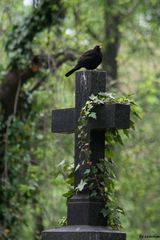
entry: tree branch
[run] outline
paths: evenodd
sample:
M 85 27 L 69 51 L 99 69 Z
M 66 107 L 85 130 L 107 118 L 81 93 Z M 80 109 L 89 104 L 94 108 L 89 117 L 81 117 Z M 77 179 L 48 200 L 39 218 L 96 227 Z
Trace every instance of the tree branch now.
M 53 74 L 61 65 L 67 61 L 73 61 L 77 58 L 76 57 L 74 53 L 74 52 L 67 49 L 64 50 L 59 52 L 54 54 L 55 55 L 48 55 L 42 54 L 44 55 L 40 55 L 39 54 L 39 58 L 43 59 L 44 63 L 48 64 L 46 67 L 51 69 L 52 73 Z M 33 93 L 36 90 L 43 84 L 47 77 L 46 75 L 39 80 L 37 82 L 29 91 L 29 93 Z M 48 58 L 50 59 L 49 63 L 48 62 Z M 36 56 L 37 57 L 38 59 L 38 56 Z M 54 61 L 54 65 L 53 63 Z
M 19 76 L 18 80 L 18 84 L 16 93 L 15 98 L 14 104 L 13 115 L 16 115 L 17 112 L 18 102 L 20 92 L 21 84 L 21 79 Z

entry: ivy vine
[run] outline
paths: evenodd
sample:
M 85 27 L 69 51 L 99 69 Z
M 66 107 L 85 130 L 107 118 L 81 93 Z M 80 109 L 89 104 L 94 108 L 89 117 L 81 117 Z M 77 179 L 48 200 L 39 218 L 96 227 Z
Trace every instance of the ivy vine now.
M 96 95 L 91 95 L 89 99 L 84 106 L 81 111 L 80 117 L 78 123 L 78 130 L 79 148 L 80 148 L 85 160 L 81 165 L 85 165 L 87 167 L 84 173 L 84 176 L 80 183 L 75 188 L 74 183 L 74 175 L 77 170 L 81 167 L 80 165 L 76 166 L 76 169 L 70 167 L 70 172 L 66 181 L 69 187 L 69 191 L 63 195 L 68 198 L 72 197 L 74 193 L 81 192 L 86 185 L 91 192 L 91 196 L 93 199 L 99 196 L 102 198 L 105 203 L 105 207 L 100 211 L 106 219 L 106 225 L 118 230 L 121 226 L 120 218 L 120 214 L 124 214 L 124 210 L 121 208 L 117 202 L 115 184 L 116 180 L 116 176 L 115 172 L 116 168 L 116 164 L 113 159 L 114 159 L 114 150 L 117 144 L 123 145 L 124 134 L 128 139 L 133 129 L 135 131 L 135 117 L 141 119 L 141 112 L 140 108 L 130 96 L 117 96 L 112 93 L 101 92 Z M 105 137 L 105 158 L 100 160 L 96 165 L 92 165 L 92 161 L 90 159 L 90 153 L 89 144 L 87 141 L 87 135 L 85 131 L 86 126 L 89 118 L 95 119 L 97 118 L 95 110 L 96 106 L 107 104 L 116 104 L 125 104 L 130 106 L 131 115 L 130 122 L 130 129 L 107 129 Z

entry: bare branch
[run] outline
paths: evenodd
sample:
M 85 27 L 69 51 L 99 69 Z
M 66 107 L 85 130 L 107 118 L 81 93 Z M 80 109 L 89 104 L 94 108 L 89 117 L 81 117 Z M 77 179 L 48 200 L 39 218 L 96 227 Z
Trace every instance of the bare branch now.
M 46 79 L 48 77 L 45 76 L 39 80 L 29 91 L 30 95 L 32 93 L 40 87 Z

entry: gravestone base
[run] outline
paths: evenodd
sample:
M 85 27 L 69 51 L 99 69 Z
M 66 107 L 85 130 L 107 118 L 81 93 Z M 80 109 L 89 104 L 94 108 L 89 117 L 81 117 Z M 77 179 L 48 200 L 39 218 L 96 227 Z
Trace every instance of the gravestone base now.
M 101 199 L 101 201 L 97 199 L 98 200 L 91 200 L 89 194 L 84 194 L 80 193 L 82 194 L 75 194 L 68 202 L 67 221 L 68 225 L 81 225 L 100 226 L 106 226 L 106 220 L 101 212 L 102 209 L 105 208 L 105 204 Z
M 83 225 L 78 225 L 70 226 L 72 225 L 68 226 L 67 226 L 59 228 L 55 228 L 47 230 L 42 233 L 42 239 L 45 240 L 126 240 L 126 234 L 122 232 L 116 231 L 106 227 L 95 226 Z

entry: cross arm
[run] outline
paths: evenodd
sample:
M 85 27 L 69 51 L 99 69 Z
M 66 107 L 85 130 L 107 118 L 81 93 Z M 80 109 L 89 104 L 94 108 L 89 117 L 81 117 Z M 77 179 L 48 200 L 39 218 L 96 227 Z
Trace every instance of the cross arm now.
M 113 128 L 122 129 L 126 129 L 130 127 L 130 107 L 129 105 L 121 104 L 104 104 L 106 105 L 99 106 L 95 108 L 95 110 L 97 118 L 95 119 L 89 119 L 89 128 L 92 129 L 106 129 Z M 63 133 L 74 133 L 76 127 L 75 118 L 75 109 L 73 108 L 69 108 L 67 109 L 53 110 L 52 113 L 52 132 Z
M 89 121 L 89 125 L 90 129 L 107 129 L 111 128 L 124 129 L 128 129 L 130 126 L 130 106 L 125 104 L 103 104 L 105 105 L 97 106 L 95 109 L 96 114 L 97 118 L 95 119 L 90 119 Z
M 73 133 L 75 129 L 75 109 L 73 108 L 69 108 L 67 109 L 53 110 L 52 113 L 52 132 L 61 133 Z

